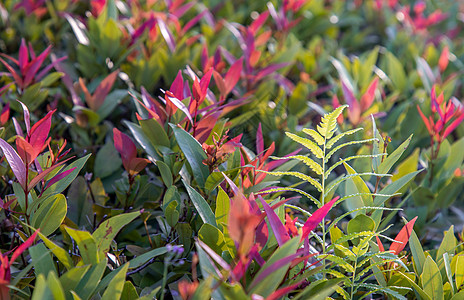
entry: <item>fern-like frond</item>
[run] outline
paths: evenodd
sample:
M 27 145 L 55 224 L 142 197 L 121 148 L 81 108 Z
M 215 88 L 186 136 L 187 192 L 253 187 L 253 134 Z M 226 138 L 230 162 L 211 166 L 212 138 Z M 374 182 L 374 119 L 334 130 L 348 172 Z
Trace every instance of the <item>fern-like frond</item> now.
M 321 165 L 316 162 L 310 158 L 302 155 L 293 155 L 295 156 L 280 157 L 276 157 L 272 156 L 269 158 L 276 160 L 296 159 L 302 162 L 312 169 L 316 174 L 321 175 L 323 171 Z
M 293 140 L 298 143 L 310 150 L 316 157 L 321 159 L 325 156 L 321 148 L 314 142 L 309 139 L 300 137 L 300 136 L 287 132 L 286 131 L 286 135 Z
M 342 268 L 347 272 L 351 272 L 350 273 L 354 272 L 354 267 L 346 261 L 343 259 L 337 256 L 330 254 L 326 254 L 324 255 L 319 255 L 318 258 L 321 259 L 323 258 L 333 262 L 338 266 Z
M 336 240 L 334 244 L 330 245 L 327 249 L 328 251 L 333 249 L 335 244 L 336 245 L 341 244 L 341 243 L 346 242 L 353 239 L 357 238 L 371 236 L 373 236 L 377 233 L 370 231 L 361 231 L 363 232 L 359 232 L 345 235 Z
M 323 145 L 324 143 L 324 138 L 316 131 L 312 129 L 308 129 L 306 128 L 302 130 L 302 131 L 313 138 L 315 142 L 319 145 Z
M 277 193 L 282 192 L 286 192 L 290 191 L 292 192 L 296 192 L 305 196 L 309 199 L 313 201 L 318 207 L 321 207 L 322 206 L 320 202 L 316 198 L 309 194 L 299 189 L 287 187 L 281 187 L 283 188 L 278 187 L 276 188 L 274 188 L 268 189 L 264 191 L 256 193 L 257 195 L 262 194 Z
M 315 187 L 321 192 L 322 192 L 322 187 L 320 183 L 315 179 L 305 174 L 298 172 L 291 171 L 283 172 L 272 172 L 260 170 L 255 170 L 258 172 L 265 173 L 269 175 L 278 176 L 284 176 L 286 175 L 293 176 L 306 181 Z
M 394 175 L 388 174 L 381 174 L 369 172 L 365 172 L 367 173 L 359 173 L 346 175 L 335 181 L 330 184 L 326 191 L 326 194 L 329 194 L 331 191 L 333 189 L 339 185 L 342 182 L 353 177 L 360 176 L 368 176 L 387 177 L 391 177 Z
M 355 212 L 367 210 L 380 210 L 391 211 L 402 210 L 401 208 L 397 208 L 377 207 L 372 207 L 364 206 L 366 207 L 362 207 L 351 210 L 341 215 L 332 221 L 327 230 L 328 231 L 330 231 L 336 224 L 349 215 Z M 351 196 L 356 196 L 362 194 L 360 193 L 361 194 L 355 194 Z M 344 199 L 347 199 L 349 197 L 344 197 Z M 374 195 L 376 194 L 372 194 L 370 195 Z
M 355 133 L 359 131 L 363 130 L 363 128 L 356 128 L 342 133 L 337 135 L 329 140 L 326 145 L 327 150 L 328 149 L 332 148 L 332 146 L 342 138 L 345 136 L 347 136 Z
M 350 145 L 366 143 L 378 140 L 375 138 L 370 138 L 372 139 L 358 140 L 352 141 L 341 144 L 332 149 L 325 157 L 325 160 L 328 161 L 333 154 L 340 149 Z
M 362 287 L 371 290 L 371 292 L 369 293 L 381 292 L 389 295 L 396 299 L 403 300 L 404 300 L 408 299 L 397 292 L 387 287 L 383 287 L 378 285 L 366 283 L 362 283 L 364 284 L 359 284 L 359 287 Z M 400 287 L 394 287 L 404 289 L 411 290 L 410 288 Z M 363 295 L 366 296 L 368 295 Z
M 327 140 L 329 140 L 334 134 L 337 124 L 337 119 L 343 111 L 348 105 L 344 105 L 335 109 L 333 112 L 326 114 L 323 116 L 319 125 L 317 125 L 317 131 Z
M 325 173 L 325 178 L 327 178 L 334 169 L 345 162 L 355 159 L 360 158 L 370 158 L 388 155 L 385 153 L 379 153 L 381 154 L 369 155 L 357 155 L 348 157 L 340 160 L 330 167 Z

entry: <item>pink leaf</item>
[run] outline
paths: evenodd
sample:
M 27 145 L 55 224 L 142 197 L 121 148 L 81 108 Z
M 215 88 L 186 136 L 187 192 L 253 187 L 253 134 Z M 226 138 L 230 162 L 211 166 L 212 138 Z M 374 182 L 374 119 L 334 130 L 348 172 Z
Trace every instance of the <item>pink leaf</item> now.
M 301 255 L 299 250 L 298 252 L 290 255 L 286 257 L 279 259 L 259 273 L 259 275 L 254 278 L 253 283 L 249 288 L 251 289 L 263 280 L 268 276 L 274 272 L 275 272 L 280 269 L 285 267 L 288 268 L 293 260 L 299 256 Z
M 188 22 L 187 23 L 182 29 L 182 35 L 186 33 L 189 29 L 198 23 L 201 18 L 203 18 L 203 16 L 208 12 L 207 8 L 200 13 L 198 14 Z
M 250 24 L 249 28 L 253 35 L 255 35 L 259 29 L 260 29 L 267 19 L 269 15 L 269 11 L 266 11 L 262 13 Z
M 18 121 L 17 121 L 15 117 L 12 118 L 15 130 L 17 135 L 19 136 L 24 137 L 24 135 L 22 131 L 22 129 Z
M 184 95 L 183 91 L 184 81 L 182 75 L 182 73 L 179 69 L 178 73 L 169 90 L 175 97 L 181 101 L 184 99 Z
M 47 188 L 51 187 L 52 185 L 56 183 L 62 179 L 66 177 L 78 167 L 74 167 L 74 168 L 69 169 L 60 173 L 56 175 L 51 179 L 49 180 L 47 184 Z
M 26 167 L 18 154 L 7 142 L 0 138 L 0 148 L 2 149 L 3 153 L 7 160 L 13 172 L 21 186 L 24 188 L 26 187 Z
M 347 86 L 343 80 L 341 81 L 342 85 L 342 91 L 346 102 L 349 106 L 349 109 L 348 114 L 350 119 L 352 123 L 357 124 L 360 118 L 361 114 L 361 109 L 360 105 L 354 95 L 352 90 Z
M 287 231 L 285 227 L 282 223 L 280 219 L 274 211 L 264 199 L 260 196 L 259 197 L 259 198 L 263 206 L 264 210 L 267 215 L 269 222 L 270 225 L 273 231 L 277 241 L 280 247 L 284 245 L 290 238 Z
M 378 82 L 378 77 L 376 77 L 370 84 L 368 88 L 364 94 L 360 99 L 361 111 L 362 112 L 366 111 L 372 104 L 375 98 L 375 92 L 377 88 Z
M 300 281 L 296 283 L 279 289 L 275 291 L 265 299 L 268 300 L 275 300 L 280 299 L 284 296 L 288 294 L 290 292 L 294 290 L 305 281 L 303 280 Z
M 92 103 L 89 103 L 90 108 L 95 111 L 99 109 L 104 102 L 107 96 L 114 84 L 117 78 L 119 71 L 118 69 L 110 74 L 104 79 L 102 80 L 96 89 L 92 97 L 93 99 Z
M 25 41 L 23 37 L 19 50 L 19 59 L 18 59 L 20 70 L 23 75 L 26 73 L 26 67 L 29 63 L 29 56 L 27 46 Z
M 339 196 L 337 196 L 329 202 L 314 212 L 311 217 L 309 217 L 307 221 L 305 223 L 302 229 L 302 233 L 301 240 L 305 239 L 317 226 L 325 217 L 334 204 L 339 198 Z
M 25 74 L 24 85 L 26 87 L 32 82 L 36 75 L 40 67 L 43 63 L 45 59 L 49 54 L 52 46 L 50 45 L 37 57 L 32 60 L 29 65 L 29 67 L 26 74 Z

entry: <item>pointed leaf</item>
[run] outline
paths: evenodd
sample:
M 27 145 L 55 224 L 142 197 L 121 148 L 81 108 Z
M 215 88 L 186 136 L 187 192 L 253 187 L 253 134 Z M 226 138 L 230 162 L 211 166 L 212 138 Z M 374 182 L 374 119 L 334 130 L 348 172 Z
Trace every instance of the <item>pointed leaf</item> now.
M 303 226 L 302 231 L 301 240 L 304 240 L 310 233 L 312 231 L 318 226 L 328 213 L 329 211 L 335 203 L 339 198 L 338 196 L 337 196 L 329 202 L 314 212 L 311 217 L 310 216 Z
M 260 196 L 258 196 L 262 204 L 270 225 L 272 229 L 279 246 L 282 247 L 289 239 L 290 241 L 290 237 L 285 227 L 280 219 L 274 211 L 264 199 Z

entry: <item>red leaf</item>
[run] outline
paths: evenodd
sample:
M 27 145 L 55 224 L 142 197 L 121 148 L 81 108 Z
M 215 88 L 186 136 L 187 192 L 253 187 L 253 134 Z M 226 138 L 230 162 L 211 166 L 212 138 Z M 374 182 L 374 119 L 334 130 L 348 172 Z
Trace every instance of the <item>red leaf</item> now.
M 228 71 L 224 78 L 226 89 L 226 94 L 229 94 L 233 89 L 237 83 L 239 79 L 241 74 L 243 61 L 243 57 L 242 57 L 233 64 Z
M 132 140 L 125 134 L 121 132 L 116 128 L 113 128 L 114 144 L 116 150 L 120 153 L 124 167 L 129 173 L 130 168 L 131 160 L 135 158 L 136 158 L 137 153 L 136 152 L 136 147 Z
M 0 148 L 2 149 L 3 153 L 7 160 L 16 178 L 20 184 L 23 188 L 23 190 L 26 186 L 26 167 L 18 154 L 7 142 L 0 138 Z
M 300 281 L 296 283 L 279 289 L 275 291 L 265 299 L 268 300 L 275 300 L 280 299 L 284 296 L 288 294 L 290 292 L 294 290 L 305 281 L 303 280 Z
M 391 244 L 390 249 L 394 254 L 398 255 L 404 248 L 408 242 L 412 231 L 413 231 L 413 228 L 414 224 L 418 217 L 416 216 L 404 226 L 395 238 L 395 241 L 399 241 Z
M 38 229 L 22 244 L 14 251 L 12 256 L 9 262 L 11 266 L 16 259 L 18 257 L 28 248 L 32 245 L 39 231 L 39 229 Z
M 41 152 L 34 149 L 34 148 L 31 144 L 26 141 L 21 137 L 17 137 L 15 141 L 16 143 L 16 147 L 19 155 L 26 166 L 27 169 L 30 165 L 38 155 Z
M 380 252 L 384 252 L 385 250 L 383 245 L 380 240 L 378 236 L 376 236 L 376 240 L 378 245 L 379 251 Z
M 136 157 L 136 158 L 131 159 L 128 172 L 132 175 L 138 174 L 139 173 L 145 168 L 147 164 L 151 162 L 150 160 L 144 158 L 140 158 Z
M 445 46 L 441 53 L 438 64 L 440 72 L 444 72 L 448 65 L 449 61 L 449 50 L 448 46 Z
M 305 239 L 309 235 L 311 231 L 315 229 L 317 226 L 327 214 L 334 204 L 339 198 L 339 196 L 337 196 L 329 202 L 314 212 L 311 217 L 309 217 L 307 221 L 305 223 L 302 229 L 302 233 L 301 240 Z
M 51 124 L 51 118 L 53 114 L 56 110 L 52 110 L 47 113 L 47 115 L 32 126 L 28 139 L 25 139 L 35 148 L 33 149 L 38 149 L 42 150 L 44 146 L 50 130 Z
M 260 196 L 259 197 L 259 198 L 263 206 L 265 212 L 268 218 L 269 223 L 273 231 L 277 241 L 280 247 L 284 245 L 289 239 L 290 241 L 290 237 L 285 227 L 282 223 L 280 219 L 274 211 L 264 199 Z
M 269 15 L 269 11 L 266 11 L 262 13 L 250 24 L 249 28 L 253 35 L 255 35 L 258 30 L 260 29 L 267 19 Z
M 0 114 L 0 125 L 2 125 L 2 126 L 9 120 L 10 114 L 10 106 L 8 102 L 3 108 Z
M 377 88 L 378 82 L 378 77 L 376 77 L 370 84 L 368 88 L 364 94 L 360 99 L 361 111 L 362 112 L 366 111 L 372 104 L 375 98 L 375 92 Z
M 90 108 L 94 111 L 98 110 L 104 102 L 107 96 L 114 84 L 117 78 L 119 71 L 118 69 L 110 74 L 104 79 L 102 80 L 96 89 L 92 97 L 93 98 L 91 103 L 89 103 Z
M 434 133 L 432 126 L 429 121 L 425 116 L 421 110 L 419 106 L 420 105 L 417 105 L 417 109 L 430 135 L 433 135 L 433 131 Z
M 462 114 L 456 119 L 445 129 L 442 139 L 444 140 L 450 133 L 456 129 L 456 127 L 460 125 L 460 124 L 464 119 L 464 113 L 460 113 Z

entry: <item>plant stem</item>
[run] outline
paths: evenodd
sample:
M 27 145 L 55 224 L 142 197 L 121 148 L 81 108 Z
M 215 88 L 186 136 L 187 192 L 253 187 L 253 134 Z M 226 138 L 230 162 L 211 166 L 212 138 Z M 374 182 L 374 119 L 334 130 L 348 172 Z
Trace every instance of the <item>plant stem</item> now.
M 164 300 L 165 294 L 165 288 L 167 281 L 167 269 L 170 262 L 170 260 L 165 260 L 163 273 L 163 277 L 161 289 L 161 293 L 160 300 Z

